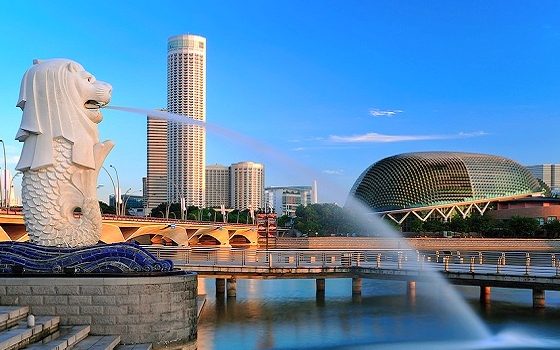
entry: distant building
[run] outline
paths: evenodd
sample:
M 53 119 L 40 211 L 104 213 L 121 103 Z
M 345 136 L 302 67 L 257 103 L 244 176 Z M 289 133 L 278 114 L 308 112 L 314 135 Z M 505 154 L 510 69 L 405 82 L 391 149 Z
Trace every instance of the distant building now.
M 231 208 L 241 210 L 249 208 L 250 209 L 256 210 L 265 206 L 264 197 L 264 182 L 265 178 L 264 171 L 264 165 L 259 163 L 249 162 L 241 162 L 230 165 L 230 187 L 231 191 L 230 204 Z
M 275 213 L 279 216 L 286 215 L 291 216 L 295 216 L 295 211 L 299 205 L 307 206 L 309 204 L 315 203 L 316 195 L 313 190 L 314 186 L 277 186 L 273 187 L 269 187 L 265 188 L 265 194 L 267 206 L 269 208 L 273 208 Z
M 172 113 L 184 115 L 185 119 L 190 118 L 202 121 L 206 121 L 206 38 L 195 35 L 178 35 L 168 38 L 167 55 L 167 110 Z M 180 203 L 182 198 L 186 200 L 186 204 L 201 207 L 205 206 L 205 162 L 206 132 L 204 126 L 173 121 L 168 122 L 167 193 L 170 202 Z
M 540 225 L 542 225 L 546 222 L 556 221 L 560 219 L 560 199 L 556 198 L 538 197 L 527 197 L 508 201 L 498 202 L 495 210 L 490 211 L 490 215 L 494 218 L 500 220 L 508 219 L 515 216 L 534 218 L 538 220 Z
M 1 205 L 14 206 L 21 206 L 21 199 L 19 191 L 15 189 L 16 181 L 15 179 L 19 176 L 20 178 L 21 172 L 17 172 L 12 176 L 11 171 L 7 169 L 4 180 L 4 172 L 3 168 L 0 172 L 0 189 L 2 192 L 0 198 Z M 6 180 L 7 184 L 3 181 Z M 8 198 L 7 200 L 4 198 Z
M 206 207 L 218 207 L 222 206 L 229 207 L 230 203 L 230 168 L 223 165 L 215 164 L 215 165 L 206 165 Z
M 167 142 L 167 121 L 153 118 L 149 116 L 147 118 L 147 175 L 145 183 L 143 183 L 145 199 L 145 211 L 149 212 L 160 204 L 167 201 Z
M 549 186 L 553 193 L 560 193 L 560 164 L 544 164 L 540 165 L 525 166 L 536 178 L 537 178 L 543 181 L 547 185 Z
M 346 206 L 352 207 L 360 203 L 371 211 L 401 224 L 409 217 L 425 221 L 433 219 L 448 220 L 457 214 L 464 218 L 475 211 L 482 215 L 486 212 L 495 208 L 497 203 L 508 201 L 523 201 L 528 197 L 543 196 L 543 187 L 528 169 L 509 159 L 497 156 L 481 154 L 456 152 L 416 152 L 396 155 L 382 159 L 368 167 L 358 178 L 352 188 Z
M 121 206 L 126 204 L 127 214 L 130 214 L 138 216 L 144 216 L 144 195 L 132 195 L 124 194 L 120 196 L 121 200 Z M 115 197 L 113 194 L 109 196 L 109 205 L 115 208 Z

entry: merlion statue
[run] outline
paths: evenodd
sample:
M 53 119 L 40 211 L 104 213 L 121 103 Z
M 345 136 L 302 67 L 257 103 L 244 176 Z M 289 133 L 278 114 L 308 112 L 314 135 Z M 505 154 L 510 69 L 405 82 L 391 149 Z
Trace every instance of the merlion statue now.
M 114 145 L 111 141 L 100 142 L 97 125 L 102 119 L 100 108 L 109 102 L 111 95 L 111 85 L 98 81 L 78 63 L 67 59 L 52 59 L 50 60 L 35 60 L 33 65 L 25 74 L 22 80 L 17 106 L 23 110 L 23 116 L 16 139 L 24 143 L 20 159 L 16 169 L 23 173 L 22 192 L 23 212 L 26 228 L 31 242 L 39 245 L 73 247 L 93 245 L 98 242 L 101 234 L 102 220 L 96 192 L 98 174 L 106 157 Z

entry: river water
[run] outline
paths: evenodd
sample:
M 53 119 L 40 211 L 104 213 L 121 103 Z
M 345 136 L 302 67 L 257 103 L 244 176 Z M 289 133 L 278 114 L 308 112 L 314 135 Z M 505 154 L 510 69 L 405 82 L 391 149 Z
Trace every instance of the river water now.
M 327 279 L 325 297 L 316 297 L 314 280 L 237 280 L 237 298 L 215 298 L 215 279 L 205 279 L 199 290 L 207 294 L 207 300 L 199 321 L 197 349 L 424 349 L 560 349 L 560 293 L 546 291 L 547 308 L 539 310 L 533 309 L 531 291 L 514 289 L 492 288 L 490 305 L 483 306 L 479 302 L 479 287 L 455 287 L 495 336 L 489 339 L 473 339 L 459 320 L 461 316 L 449 311 L 453 309 L 453 305 L 447 305 L 445 295 L 439 295 L 438 285 L 417 283 L 416 299 L 407 296 L 405 282 L 397 281 L 363 280 L 361 296 L 351 296 L 351 279 Z

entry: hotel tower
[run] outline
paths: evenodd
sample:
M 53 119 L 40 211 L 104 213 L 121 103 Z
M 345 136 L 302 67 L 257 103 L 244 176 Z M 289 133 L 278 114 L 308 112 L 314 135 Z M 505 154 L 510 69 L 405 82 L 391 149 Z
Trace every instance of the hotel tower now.
M 195 35 L 179 35 L 168 38 L 167 65 L 167 112 L 183 115 L 187 118 L 193 118 L 202 121 L 206 121 L 206 38 Z M 187 204 L 201 207 L 205 206 L 205 158 L 206 136 L 204 127 L 170 121 L 168 125 L 167 186 L 167 194 L 169 202 L 180 203 L 183 197 Z

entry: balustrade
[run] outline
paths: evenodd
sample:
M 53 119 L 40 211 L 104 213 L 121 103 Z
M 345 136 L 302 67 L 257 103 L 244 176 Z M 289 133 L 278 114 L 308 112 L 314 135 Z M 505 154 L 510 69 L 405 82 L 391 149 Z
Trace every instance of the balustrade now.
M 463 251 L 459 252 L 441 251 L 430 252 L 410 250 L 373 249 L 369 250 L 313 250 L 309 249 L 291 250 L 266 250 L 225 248 L 173 247 L 145 246 L 145 248 L 159 258 L 173 260 L 176 266 L 196 266 L 282 268 L 310 268 L 325 269 L 358 267 L 382 270 L 407 270 L 420 272 L 428 269 L 450 273 L 481 273 L 505 275 L 542 276 L 556 277 L 560 275 L 560 259 L 556 259 L 555 253 L 539 252 L 527 252 Z

